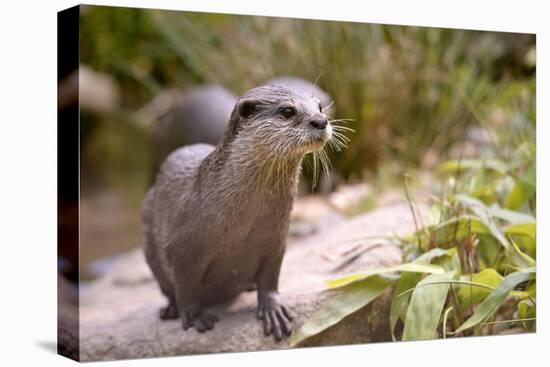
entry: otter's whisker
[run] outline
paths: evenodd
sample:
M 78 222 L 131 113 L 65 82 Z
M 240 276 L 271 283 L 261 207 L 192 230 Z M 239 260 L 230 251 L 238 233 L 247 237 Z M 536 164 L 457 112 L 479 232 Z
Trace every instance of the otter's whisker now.
M 322 112 L 324 112 L 324 111 L 329 109 L 332 105 L 334 105 L 335 102 L 333 101 L 331 101 L 328 105 L 322 108 Z
M 339 122 L 347 123 L 351 122 L 355 122 L 357 120 L 353 119 L 347 119 L 343 118 L 339 119 L 334 119 L 329 116 L 327 116 L 329 121 L 332 123 Z
M 313 154 L 311 155 L 313 162 L 313 168 L 312 187 L 312 192 L 316 187 L 318 179 L 318 168 L 317 161 L 318 159 L 317 152 L 313 152 Z
M 335 139 L 338 139 L 343 141 L 350 142 L 350 138 L 349 138 L 345 135 L 342 133 L 337 131 L 333 131 L 333 134 L 332 134 Z
M 324 171 L 328 182 L 330 183 L 330 171 L 332 167 L 330 161 L 326 152 L 324 148 L 320 150 L 321 163 L 322 161 Z
M 346 127 L 347 126 L 332 125 L 333 130 L 337 131 L 354 132 L 352 133 L 356 132 L 356 130 L 352 128 Z
M 333 134 L 333 135 L 329 141 L 329 145 L 332 147 L 340 149 L 345 148 L 347 148 L 347 144 L 350 140 L 346 137 L 339 134 Z

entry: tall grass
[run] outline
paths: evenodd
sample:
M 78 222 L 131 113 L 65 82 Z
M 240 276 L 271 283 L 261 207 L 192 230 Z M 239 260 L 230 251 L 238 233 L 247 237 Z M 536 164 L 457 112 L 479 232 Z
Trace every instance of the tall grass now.
M 497 107 L 508 90 L 528 86 L 535 70 L 525 59 L 534 42 L 534 36 L 502 33 L 325 21 L 98 7 L 92 7 L 84 15 L 82 25 L 82 61 L 113 75 L 119 80 L 124 90 L 125 108 L 136 109 L 163 88 L 174 87 L 187 88 L 197 84 L 209 82 L 219 83 L 239 94 L 276 76 L 292 75 L 315 81 L 335 99 L 336 117 L 354 119 L 355 134 L 349 134 L 351 141 L 347 150 L 331 156 L 334 167 L 344 177 L 361 177 L 366 170 L 374 171 L 380 163 L 392 159 L 406 165 L 420 165 L 427 151 L 442 156 L 464 136 L 467 126 L 476 120 L 469 105 L 485 111 Z

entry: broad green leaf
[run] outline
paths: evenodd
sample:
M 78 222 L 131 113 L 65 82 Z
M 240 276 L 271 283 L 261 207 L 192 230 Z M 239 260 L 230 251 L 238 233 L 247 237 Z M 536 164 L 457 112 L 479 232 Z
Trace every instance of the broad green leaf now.
M 452 256 L 454 253 L 452 249 L 451 249 L 434 248 L 424 253 L 414 260 L 415 263 L 430 263 L 433 259 L 444 256 Z
M 289 341 L 289 346 L 295 346 L 305 340 L 319 333 L 340 321 L 347 316 L 357 311 L 365 306 L 382 294 L 393 282 L 380 276 L 372 276 L 367 279 L 349 285 L 339 289 L 333 298 L 328 301 L 328 302 L 297 330 L 293 333 Z
M 534 164 L 533 164 L 520 178 L 522 182 L 526 187 L 527 189 L 531 189 L 533 191 L 537 190 L 536 189 L 536 168 Z
M 524 252 L 531 257 L 531 258 L 536 259 L 536 239 L 526 236 L 512 236 L 513 241 L 517 242 L 516 243 L 522 250 Z
M 409 303 L 410 293 L 399 297 L 396 296 L 410 289 L 415 287 L 420 280 L 422 275 L 418 273 L 407 272 L 402 274 L 395 288 L 390 310 L 389 320 L 392 339 L 396 341 L 394 331 L 400 317 L 405 324 L 406 316 L 406 311 Z
M 536 223 L 536 219 L 533 216 L 523 213 L 502 208 L 494 206 L 487 208 L 488 212 L 494 217 L 507 221 L 511 224 L 515 224 Z
M 444 273 L 443 269 L 437 265 L 425 264 L 417 262 L 411 262 L 383 268 L 374 269 L 348 275 L 338 278 L 330 280 L 327 282 L 329 289 L 337 288 L 345 286 L 357 281 L 359 281 L 374 275 L 395 272 L 408 272 L 431 273 L 435 273 L 439 274 Z
M 534 304 L 532 300 L 528 299 L 518 302 L 518 317 L 521 319 L 525 319 L 536 318 L 536 304 Z M 529 320 L 522 323 L 527 330 L 534 331 L 536 324 L 535 320 Z
M 454 333 L 459 333 L 467 329 L 475 326 L 492 316 L 504 302 L 509 293 L 519 284 L 530 279 L 534 278 L 535 274 L 530 269 L 526 269 L 528 272 L 515 272 L 505 277 L 503 281 L 499 284 L 479 306 L 475 313 L 458 328 Z
M 393 297 L 389 316 L 390 328 L 393 340 L 395 340 L 395 327 L 399 318 L 401 318 L 404 324 L 406 317 L 406 311 L 409 303 L 410 293 L 401 297 Z M 420 273 L 410 272 L 403 272 L 395 288 L 394 295 L 402 294 L 401 293 L 415 287 L 420 280 L 422 276 Z M 456 252 L 455 248 L 448 249 L 434 248 L 424 253 L 414 260 L 415 263 L 429 263 L 433 260 L 445 256 L 453 256 Z
M 407 311 L 403 334 L 403 340 L 415 340 L 430 339 L 437 336 L 436 332 L 447 295 L 449 287 L 448 283 L 429 284 L 424 286 L 424 284 L 434 282 L 443 282 L 451 280 L 454 277 L 455 271 L 451 271 L 443 274 L 431 274 L 419 282 L 411 297 L 410 303 Z
M 530 267 L 534 267 L 536 264 L 535 260 L 528 255 L 522 252 L 514 241 L 512 239 L 511 244 L 512 242 L 512 248 L 510 256 L 514 264 L 519 267 L 524 268 Z
M 474 197 L 478 198 L 486 202 L 491 202 L 495 201 L 496 197 L 496 192 L 495 187 L 492 180 L 488 179 L 485 168 L 480 168 L 482 169 L 477 170 L 473 177 L 471 178 L 469 186 L 469 194 Z
M 510 246 L 508 241 L 497 225 L 489 214 L 489 209 L 480 201 L 474 198 L 463 195 L 457 195 L 456 198 L 464 205 L 469 208 L 490 231 L 493 236 L 498 240 L 505 249 L 508 249 Z
M 527 236 L 533 239 L 536 239 L 536 224 L 534 223 L 525 223 L 521 224 L 514 224 L 509 226 L 505 228 L 505 233 L 508 235 L 522 235 Z
M 477 304 L 487 297 L 492 291 L 486 288 L 465 285 L 460 288 L 457 294 L 461 303 L 462 309 L 466 309 L 473 305 Z M 492 268 L 487 268 L 478 273 L 472 275 L 471 280 L 469 276 L 464 276 L 464 280 L 470 280 L 473 282 L 484 284 L 494 288 L 498 286 L 503 278 L 499 273 Z
M 456 247 L 454 247 L 449 249 L 449 256 L 444 257 L 440 257 L 433 260 L 433 264 L 440 266 L 447 272 L 461 269 L 461 265 L 460 261 Z
M 496 269 L 500 269 L 500 263 L 502 262 L 503 256 L 502 246 L 500 244 L 493 236 L 490 235 L 486 236 L 479 236 L 479 240 L 477 248 L 478 258 L 480 266 L 480 269 L 491 267 Z
M 489 234 L 491 233 L 487 227 L 476 217 L 471 215 L 463 215 L 458 217 L 454 217 L 448 220 L 428 228 L 429 232 L 438 231 L 449 229 L 452 230 L 453 234 L 456 232 L 456 236 L 459 238 L 466 236 L 469 232 L 481 234 Z
M 521 181 L 515 181 L 514 185 L 511 190 L 506 197 L 504 204 L 504 207 L 508 209 L 512 209 L 512 210 L 521 208 L 528 198 L 528 194 L 526 188 Z

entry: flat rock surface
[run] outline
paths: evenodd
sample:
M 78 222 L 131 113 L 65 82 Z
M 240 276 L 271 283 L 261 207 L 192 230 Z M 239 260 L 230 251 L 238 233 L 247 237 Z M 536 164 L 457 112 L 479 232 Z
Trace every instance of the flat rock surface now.
M 141 248 L 121 256 L 111 271 L 82 292 L 80 306 L 80 338 L 81 347 L 80 356 L 82 361 L 101 360 L 209 353 L 253 351 L 288 347 L 287 341 L 275 342 L 272 337 L 264 337 L 260 321 L 256 319 L 256 291 L 243 293 L 233 301 L 217 306 L 211 310 L 221 318 L 213 330 L 205 333 L 199 333 L 193 329 L 184 331 L 179 320 L 159 321 L 158 310 L 165 302 L 147 266 Z M 397 203 L 335 224 L 325 223 L 322 230 L 312 235 L 290 242 L 283 263 L 280 280 L 280 292 L 296 317 L 293 325 L 297 328 L 332 296 L 332 292 L 326 290 L 325 281 L 336 276 L 364 269 L 388 266 L 400 262 L 401 254 L 399 248 L 385 240 L 371 237 L 410 233 L 415 228 L 408 206 L 404 203 Z M 367 307 L 350 316 L 309 341 L 306 345 L 327 345 L 360 343 L 390 340 L 388 322 L 389 299 L 386 293 Z

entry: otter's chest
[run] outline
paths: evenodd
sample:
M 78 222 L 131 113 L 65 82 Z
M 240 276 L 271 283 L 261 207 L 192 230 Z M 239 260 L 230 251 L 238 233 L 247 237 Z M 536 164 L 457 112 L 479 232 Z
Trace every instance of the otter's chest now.
M 235 282 L 252 282 L 264 257 L 269 256 L 269 253 L 273 251 L 272 247 L 279 245 L 270 239 L 272 236 L 260 234 L 254 230 L 250 233 L 239 237 L 233 236 L 222 237 L 216 251 L 211 254 L 211 259 L 205 279 L 206 281 L 210 281 L 214 278 L 221 281 L 225 280 Z
M 212 255 L 204 281 L 210 283 L 226 282 L 242 284 L 246 288 L 249 284 L 254 283 L 259 270 L 266 258 L 279 252 L 280 246 L 284 246 L 280 238 L 286 238 L 286 233 L 281 233 L 287 230 L 284 218 L 275 219 L 267 215 L 258 216 L 250 223 L 240 222 L 240 231 L 233 227 L 233 232 L 229 231 L 220 237 L 220 241 L 217 245 L 217 250 Z

